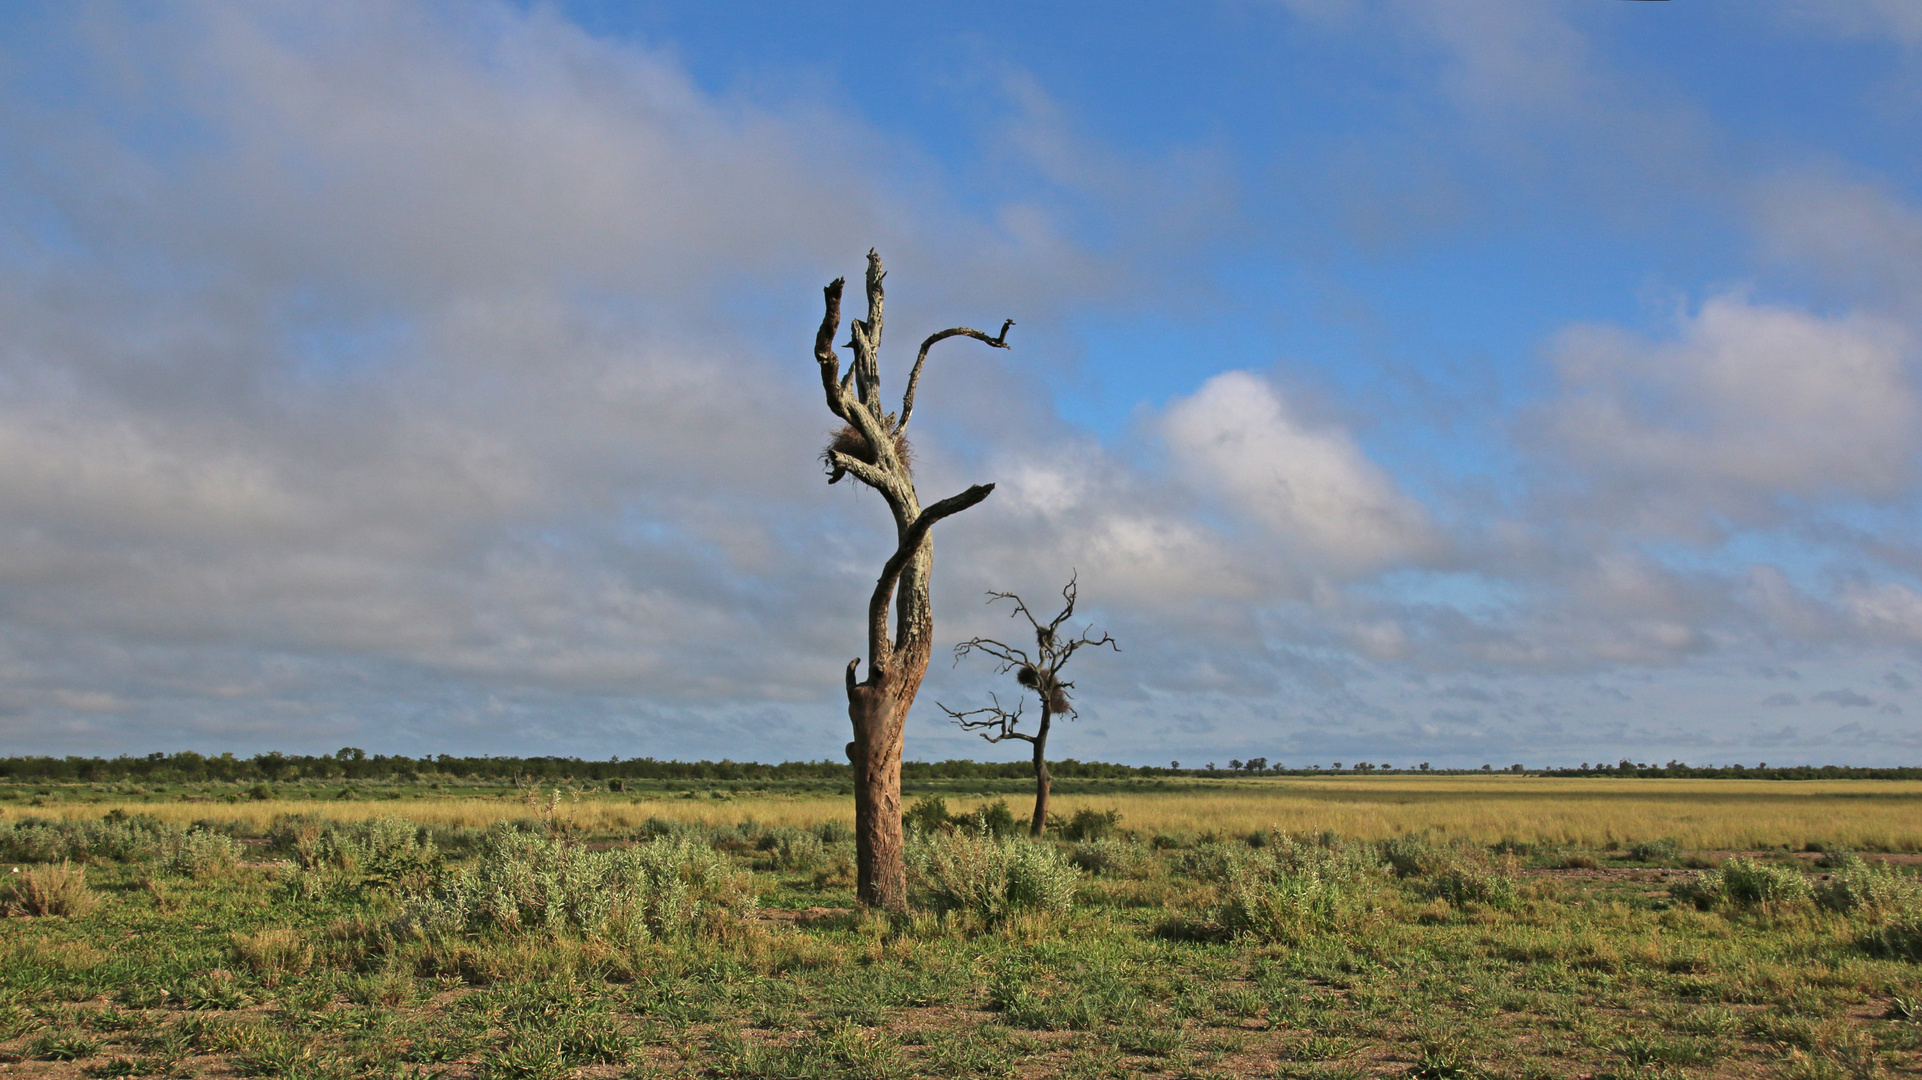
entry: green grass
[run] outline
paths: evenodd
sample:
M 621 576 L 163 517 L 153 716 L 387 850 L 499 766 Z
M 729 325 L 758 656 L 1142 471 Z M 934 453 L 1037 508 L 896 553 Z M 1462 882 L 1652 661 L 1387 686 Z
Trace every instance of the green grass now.
M 1918 920 L 1911 870 L 1777 855 L 1702 876 L 1677 866 L 1686 850 L 1532 849 L 1415 837 L 1384 845 L 1336 837 L 1216 836 L 1212 846 L 1154 846 L 1123 817 L 1115 837 L 1060 845 L 1047 867 L 1073 867 L 1071 904 L 953 904 L 966 860 L 928 861 L 915 913 L 897 918 L 853 910 L 851 881 L 825 870 L 849 855 L 845 832 L 791 824 L 562 833 L 592 860 L 560 863 L 544 849 L 374 823 L 319 837 L 300 823 L 201 827 L 233 841 L 237 858 L 184 859 L 185 841 L 123 846 L 84 862 L 91 910 L 0 918 L 0 1057 L 38 1075 L 558 1080 L 563 1077 L 1411 1077 L 1435 1080 L 1506 1077 L 1901 1077 L 1922 1065 L 1922 966 L 1896 943 Z M 647 883 L 636 904 L 679 881 L 673 905 L 582 909 L 581 904 Z M 480 882 L 521 890 L 513 905 L 464 899 Z M 1601 869 L 1559 870 L 1570 854 L 1585 855 Z M 517 931 L 474 913 L 514 910 Z M 982 857 L 983 872 L 1006 882 L 1007 864 Z

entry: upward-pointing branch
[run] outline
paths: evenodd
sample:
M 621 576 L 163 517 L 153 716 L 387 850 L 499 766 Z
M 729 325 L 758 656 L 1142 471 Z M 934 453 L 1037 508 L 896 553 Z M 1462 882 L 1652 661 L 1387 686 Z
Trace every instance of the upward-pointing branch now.
M 955 336 L 967 336 L 983 342 L 993 347 L 1007 349 L 1006 334 L 1015 321 L 1010 319 L 1005 321 L 998 336 L 991 338 L 983 332 L 965 327 L 950 328 L 931 335 L 921 345 L 904 394 L 902 411 L 896 430 L 904 430 L 911 415 L 919 378 L 930 349 L 936 343 Z

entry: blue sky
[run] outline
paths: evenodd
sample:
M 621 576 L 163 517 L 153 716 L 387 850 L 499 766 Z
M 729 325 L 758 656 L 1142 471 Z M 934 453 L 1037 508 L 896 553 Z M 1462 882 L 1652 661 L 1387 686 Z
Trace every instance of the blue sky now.
M 14 752 L 323 749 L 783 758 L 833 756 L 845 739 L 838 673 L 859 647 L 860 605 L 888 545 L 875 499 L 823 481 L 814 459 L 828 426 L 807 356 L 822 284 L 879 247 L 891 270 L 885 378 L 929 329 L 1016 319 L 1007 353 L 947 343 L 922 386 L 916 450 L 924 499 L 993 479 L 995 497 L 941 529 L 935 597 L 943 641 L 1000 628 L 987 589 L 1045 595 L 1078 571 L 1086 615 L 1123 641 L 1123 659 L 1088 659 L 1060 755 L 1123 760 L 1553 764 L 1603 759 L 1913 763 L 1922 749 L 1922 551 L 1917 536 L 1922 359 L 1922 9 L 1906 0 L 1756 4 L 1564 0 L 1272 0 L 1187 6 L 288 3 L 13 5 L 0 19 L 0 615 L 0 736 Z M 909 725 L 910 756 L 1007 756 L 949 727 L 932 704 L 985 701 L 993 672 L 937 662 Z

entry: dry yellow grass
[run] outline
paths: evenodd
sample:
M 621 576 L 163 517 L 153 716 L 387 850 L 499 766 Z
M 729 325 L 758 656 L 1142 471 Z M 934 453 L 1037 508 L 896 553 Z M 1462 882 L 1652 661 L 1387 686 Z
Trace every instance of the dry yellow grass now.
M 1922 851 L 1922 782 L 1689 780 L 1584 778 L 1394 776 L 1247 780 L 1054 798 L 1053 810 L 1065 816 L 1082 807 L 1120 810 L 1123 827 L 1148 835 L 1157 832 L 1244 834 L 1260 828 L 1311 833 L 1326 830 L 1371 840 L 1422 829 L 1484 843 L 1509 839 L 1591 849 L 1669 837 L 1692 849 L 1744 850 L 1816 843 L 1867 850 Z M 258 829 L 284 813 L 314 813 L 345 820 L 398 816 L 426 824 L 478 827 L 533 814 L 527 803 L 514 797 L 477 796 L 349 802 L 272 800 L 234 804 L 184 803 L 58 803 L 42 808 L 5 807 L 0 820 L 29 816 L 96 817 L 118 806 L 174 821 L 235 820 Z M 728 825 L 750 817 L 769 825 L 806 826 L 829 820 L 852 821 L 851 799 L 845 796 L 748 796 L 724 800 L 594 795 L 561 798 L 556 816 L 590 832 L 622 832 L 654 817 Z M 965 811 L 990 800 L 985 798 L 948 796 L 950 810 Z M 1027 807 L 1026 796 L 1010 794 L 1007 801 L 1019 816 Z

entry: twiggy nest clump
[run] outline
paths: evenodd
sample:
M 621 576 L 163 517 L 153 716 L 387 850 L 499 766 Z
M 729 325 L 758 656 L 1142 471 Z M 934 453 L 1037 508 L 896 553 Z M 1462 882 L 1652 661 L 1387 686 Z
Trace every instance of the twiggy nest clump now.
M 822 452 L 822 460 L 831 470 L 831 482 L 840 478 L 842 471 L 834 468 L 833 455 L 838 452 L 868 464 L 876 464 L 876 455 L 866 439 L 858 429 L 851 424 L 846 424 L 832 434 L 829 444 Z M 903 432 L 898 430 L 893 433 L 894 454 L 908 470 L 912 472 L 912 452 L 911 445 Z
M 1031 666 L 1023 664 L 1019 667 L 1016 673 L 1016 680 L 1022 686 L 1033 689 L 1040 686 L 1040 676 L 1036 669 Z
M 1049 712 L 1056 714 L 1064 714 L 1072 711 L 1069 700 L 1064 688 L 1057 686 L 1052 690 L 1049 699 Z

